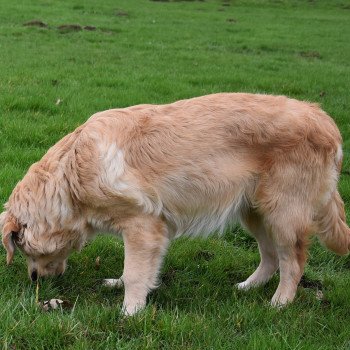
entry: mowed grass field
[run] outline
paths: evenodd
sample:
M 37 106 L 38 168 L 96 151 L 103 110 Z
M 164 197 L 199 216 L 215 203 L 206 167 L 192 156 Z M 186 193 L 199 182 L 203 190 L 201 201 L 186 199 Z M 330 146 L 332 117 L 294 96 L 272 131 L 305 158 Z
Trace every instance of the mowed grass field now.
M 5 203 L 13 188 L 33 162 L 37 161 L 55 142 L 82 123 L 96 111 L 142 103 L 165 103 L 180 99 L 222 91 L 279 94 L 319 103 L 336 120 L 344 139 L 344 166 L 339 185 L 350 215 L 350 4 L 347 0 L 317 1 L 250 0 L 242 1 L 151 1 L 147 0 L 61 1 L 18 1 L 2 0 L 0 14 L 0 205 Z M 278 283 L 278 275 L 266 286 L 247 293 L 236 290 L 234 285 L 248 277 L 259 263 L 257 243 L 239 228 L 232 228 L 221 238 L 215 235 L 207 240 L 180 239 L 172 244 L 162 270 L 160 287 L 150 295 L 147 309 L 132 319 L 119 316 L 124 291 L 104 289 L 101 285 L 102 278 L 121 276 L 123 265 L 123 243 L 113 237 L 101 236 L 86 246 L 81 253 L 72 255 L 65 276 L 40 282 L 40 299 L 61 298 L 72 303 L 67 309 L 46 313 L 37 307 L 35 301 L 35 285 L 28 280 L 24 258 L 18 254 L 10 267 L 5 267 L 5 250 L 0 247 L 0 349 L 305 349 L 350 349 L 350 257 L 338 257 L 328 252 L 315 241 L 311 248 L 308 264 L 294 304 L 282 310 L 270 308 L 269 302 Z M 34 19 L 44 22 L 48 26 L 22 25 Z

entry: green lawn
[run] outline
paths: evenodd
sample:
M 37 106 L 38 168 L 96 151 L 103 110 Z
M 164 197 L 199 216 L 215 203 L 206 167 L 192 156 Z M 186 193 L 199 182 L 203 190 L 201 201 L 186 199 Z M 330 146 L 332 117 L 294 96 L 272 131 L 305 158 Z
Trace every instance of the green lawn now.
M 348 0 L 300 0 L 152 1 L 146 0 L 62 1 L 44 0 L 18 1 L 2 0 L 0 5 L 0 204 L 5 203 L 14 186 L 32 163 L 40 158 L 51 145 L 83 122 L 96 111 L 141 103 L 164 103 L 184 98 L 222 91 L 240 91 L 279 94 L 317 102 L 336 120 L 344 139 L 344 167 L 340 182 L 340 189 L 350 215 L 350 64 L 350 4 Z M 40 292 L 40 300 L 58 297 L 70 301 L 73 307 L 61 311 L 46 313 L 37 308 L 35 302 L 35 286 L 28 280 L 24 259 L 18 254 L 12 266 L 5 267 L 5 251 L 1 246 L 0 283 L 0 349 L 310 349 L 350 349 L 350 258 L 340 258 L 326 251 L 316 242 L 312 247 L 304 279 L 294 304 L 282 310 L 273 309 L 268 305 L 278 282 L 277 275 L 267 286 L 248 293 L 237 291 L 233 285 L 244 280 L 260 262 L 256 243 L 237 227 L 222 238 L 214 236 L 207 240 L 179 240 L 173 243 L 164 263 L 160 288 L 151 294 L 146 311 L 133 318 L 125 319 L 119 315 L 123 292 L 101 288 L 101 278 L 120 276 L 124 259 L 122 242 L 110 237 L 100 237 L 70 259 L 67 273 L 61 278 L 42 281 Z M 66 24 L 97 27 L 93 30 L 57 29 Z M 41 20 L 47 27 L 22 25 L 34 19 Z M 321 301 L 316 298 L 317 288 L 325 295 Z M 100 268 L 95 267 L 95 259 L 100 256 Z

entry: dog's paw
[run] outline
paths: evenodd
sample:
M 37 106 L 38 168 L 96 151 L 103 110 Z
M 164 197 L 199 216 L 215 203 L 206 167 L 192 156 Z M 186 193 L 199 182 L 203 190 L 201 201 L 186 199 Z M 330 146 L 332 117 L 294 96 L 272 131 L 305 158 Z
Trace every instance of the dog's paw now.
M 126 317 L 128 317 L 133 316 L 141 311 L 145 308 L 146 302 L 147 301 L 144 300 L 136 302 L 131 302 L 127 304 L 124 303 L 122 307 L 122 315 Z
M 275 294 L 272 299 L 270 303 L 270 304 L 273 308 L 280 309 L 284 308 L 285 307 L 292 302 L 293 299 L 286 296 L 283 296 L 279 294 Z
M 245 291 L 249 290 L 252 286 L 251 284 L 246 282 L 246 281 L 239 283 L 235 285 L 238 290 L 242 290 Z
M 111 288 L 122 288 L 123 286 L 123 282 L 121 278 L 117 279 L 104 279 L 103 282 L 103 286 Z

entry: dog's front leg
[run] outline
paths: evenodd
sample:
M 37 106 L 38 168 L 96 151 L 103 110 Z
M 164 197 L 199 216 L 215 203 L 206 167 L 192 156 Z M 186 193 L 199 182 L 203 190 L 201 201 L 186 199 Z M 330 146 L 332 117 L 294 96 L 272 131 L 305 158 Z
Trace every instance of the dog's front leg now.
M 147 294 L 151 290 L 157 287 L 157 279 L 161 264 L 169 242 L 167 229 L 164 223 L 160 219 L 153 217 L 143 217 L 131 220 L 123 227 L 123 235 L 125 252 L 124 265 L 124 270 L 122 278 L 122 282 L 125 288 L 125 294 L 123 306 L 123 312 L 127 315 L 132 315 L 145 307 Z

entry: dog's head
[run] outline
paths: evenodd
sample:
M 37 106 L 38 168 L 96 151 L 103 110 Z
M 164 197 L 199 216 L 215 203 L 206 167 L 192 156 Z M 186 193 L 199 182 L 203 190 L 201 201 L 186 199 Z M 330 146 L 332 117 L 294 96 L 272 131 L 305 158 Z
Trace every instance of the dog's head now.
M 75 235 L 71 232 L 59 231 L 49 232 L 38 232 L 38 225 L 32 226 L 19 220 L 12 215 L 5 211 L 0 216 L 0 228 L 2 232 L 2 241 L 7 253 L 7 264 L 11 264 L 16 248 L 22 251 L 26 258 L 28 266 L 28 273 L 30 278 L 34 281 L 39 277 L 58 275 L 64 274 L 66 266 L 66 260 L 74 248 L 79 249 Z

